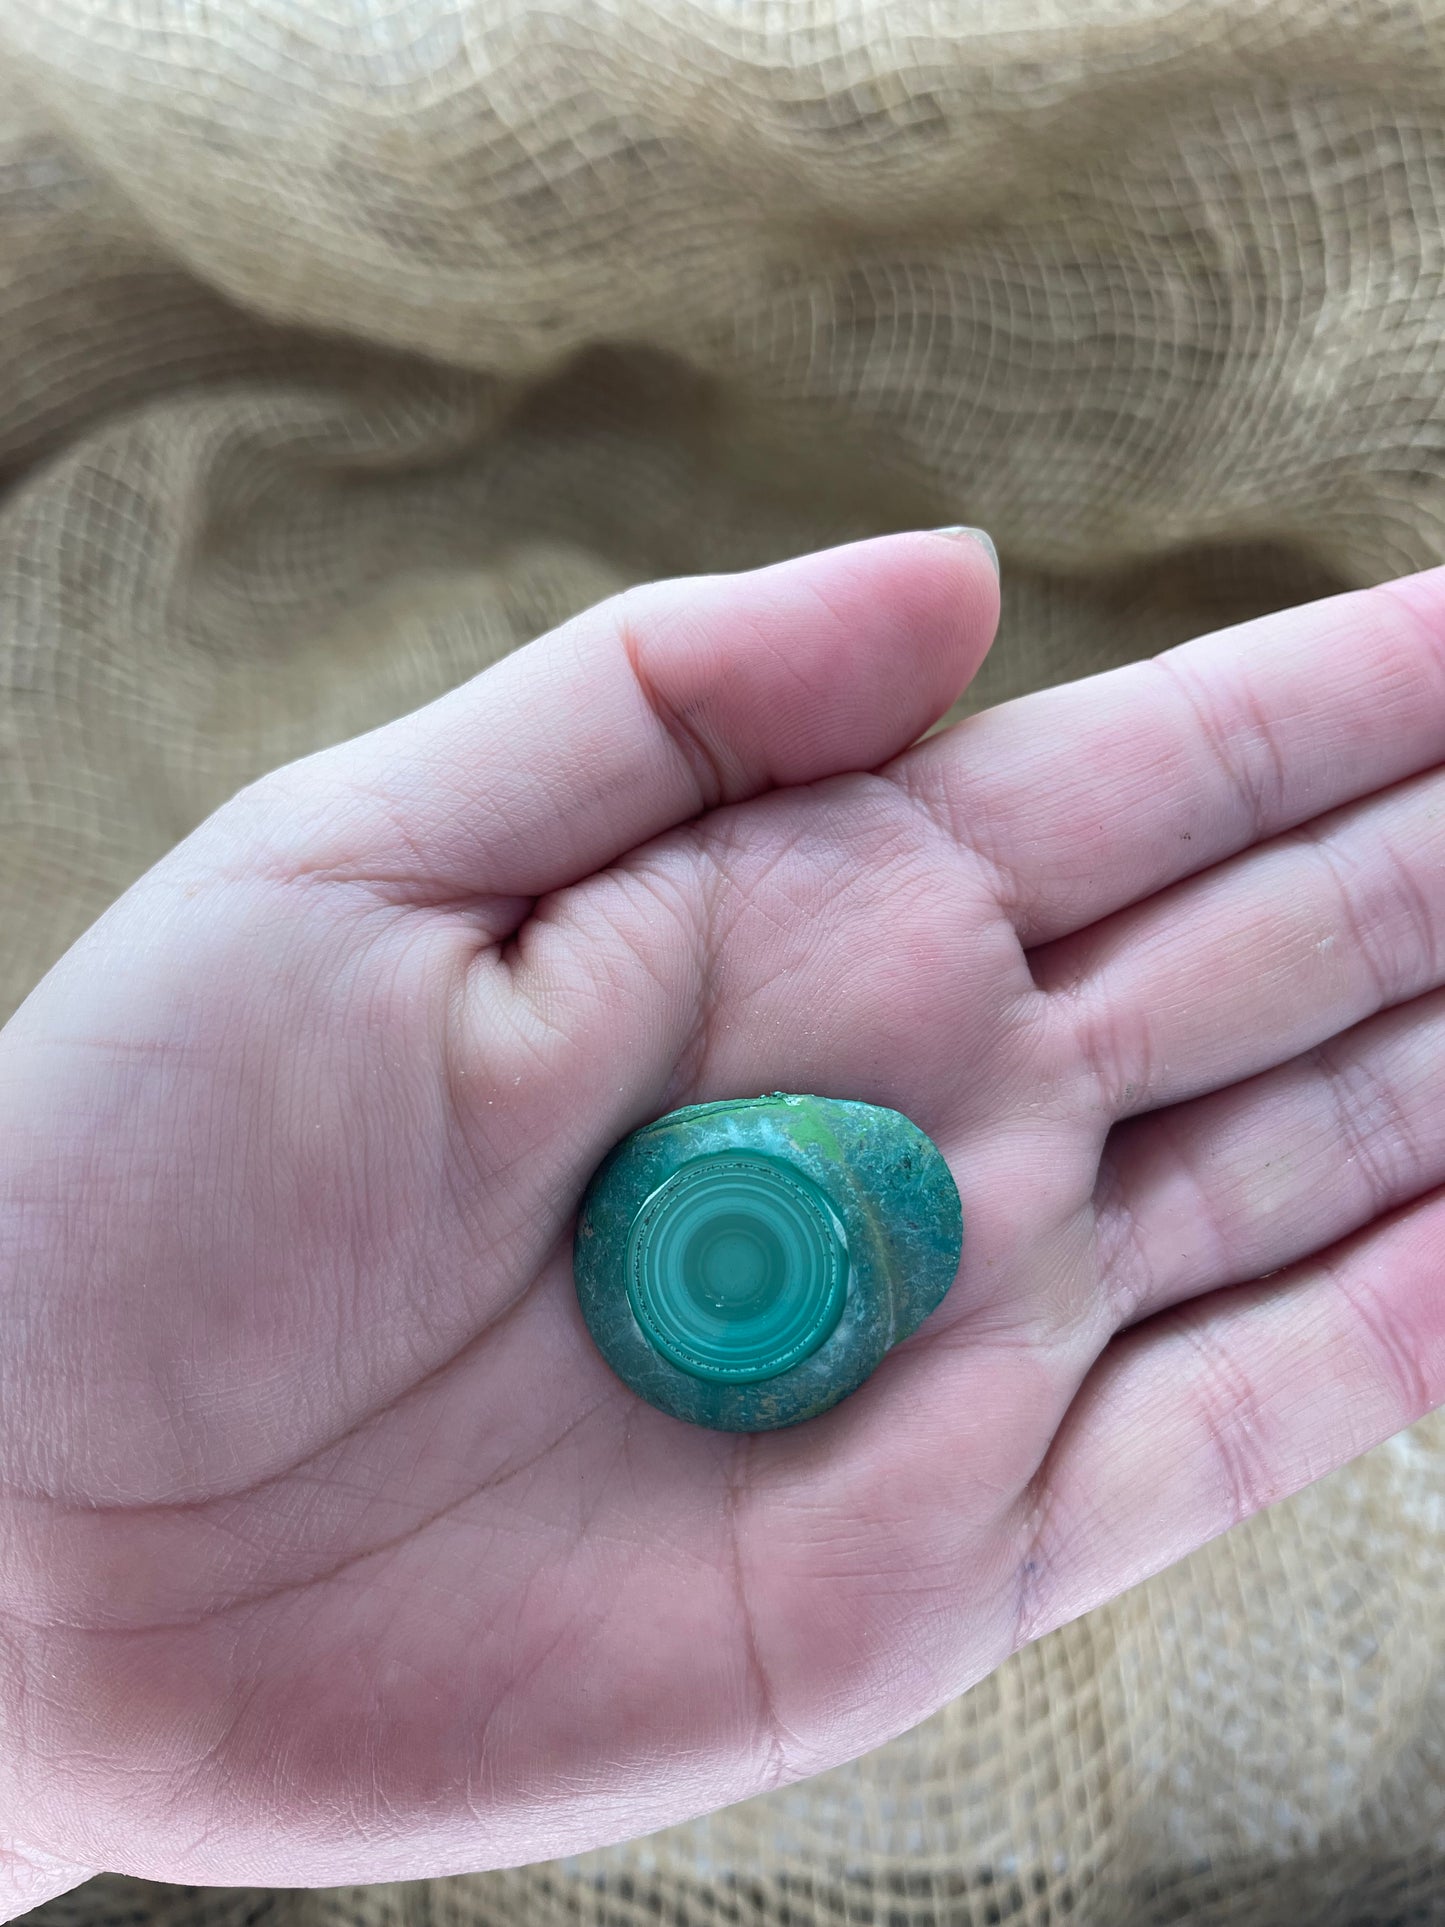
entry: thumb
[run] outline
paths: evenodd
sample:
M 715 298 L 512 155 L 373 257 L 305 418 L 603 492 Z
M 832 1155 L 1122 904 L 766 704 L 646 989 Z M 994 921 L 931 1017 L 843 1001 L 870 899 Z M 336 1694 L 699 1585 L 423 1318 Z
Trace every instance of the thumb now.
M 668 580 L 632 589 L 585 612 L 424 707 L 386 726 L 298 761 L 251 786 L 247 800 L 267 806 L 256 830 L 279 861 L 346 880 L 368 881 L 420 900 L 487 899 L 533 898 L 583 878 L 702 810 L 886 761 L 918 739 L 966 688 L 988 649 L 998 616 L 997 565 L 988 539 L 962 529 L 874 538 L 741 574 Z M 519 908 L 496 904 L 498 937 L 514 928 Z

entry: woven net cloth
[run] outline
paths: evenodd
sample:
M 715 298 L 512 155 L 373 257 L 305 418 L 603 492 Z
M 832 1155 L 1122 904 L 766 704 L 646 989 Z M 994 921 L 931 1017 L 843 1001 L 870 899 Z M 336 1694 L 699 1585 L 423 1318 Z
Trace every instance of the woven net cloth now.
M 1005 562 L 1002 634 L 970 704 L 1097 670 L 1245 616 L 1445 560 L 1445 3 L 1433 0 L 373 0 L 0 0 L 0 1018 L 118 893 L 224 798 L 264 769 L 413 709 L 601 595 L 645 577 L 749 566 L 882 529 L 967 522 L 992 530 Z M 167 1888 L 108 1874 L 36 1911 L 48 1923 L 390 1927 L 811 1927 L 811 1923 L 1340 1923 L 1445 1922 L 1445 1423 L 1429 1420 L 1108 1607 L 1041 1641 L 924 1725 L 851 1766 L 631 1844 L 510 1872 L 342 1891 Z

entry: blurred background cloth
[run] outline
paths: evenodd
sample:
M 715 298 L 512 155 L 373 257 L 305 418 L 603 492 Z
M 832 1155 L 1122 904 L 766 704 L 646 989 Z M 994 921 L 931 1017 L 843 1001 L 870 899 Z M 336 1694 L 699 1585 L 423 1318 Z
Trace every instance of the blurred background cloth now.
M 993 531 L 1005 563 L 1002 635 L 970 703 L 1095 671 L 1248 615 L 1445 560 L 1445 4 L 1440 0 L 583 0 L 0 0 L 0 1018 L 110 900 L 226 796 L 264 769 L 412 709 L 608 591 L 657 575 L 739 568 L 886 529 L 968 521 Z M 188 1891 L 107 1876 L 39 1911 L 48 1921 L 385 1927 L 806 1927 L 818 1923 L 1391 1923 L 1445 1920 L 1445 1424 L 1434 1419 L 1033 1649 L 916 1731 L 852 1766 L 628 1846 L 512 1872 L 341 1892 Z

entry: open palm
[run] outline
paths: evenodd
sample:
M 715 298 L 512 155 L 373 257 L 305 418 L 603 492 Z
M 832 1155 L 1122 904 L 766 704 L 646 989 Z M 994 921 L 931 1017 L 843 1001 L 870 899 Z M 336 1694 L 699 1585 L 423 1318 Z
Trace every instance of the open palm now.
M 1445 1394 L 1445 789 L 1445 570 L 1314 605 L 986 713 L 919 741 L 974 673 L 997 618 L 996 581 L 978 544 L 923 534 L 863 543 L 746 576 L 654 585 L 592 611 L 410 717 L 271 774 L 225 805 L 99 919 L 0 1033 L 0 1816 L 16 1910 L 100 1867 L 184 1882 L 314 1884 L 416 1877 L 525 1862 L 639 1834 L 851 1758 L 924 1718 L 1015 1650 L 1404 1426 Z M 960 1186 L 968 1237 L 949 1297 L 851 1399 L 802 1427 L 748 1438 L 693 1429 L 639 1402 L 595 1352 L 571 1288 L 571 1232 L 586 1179 L 618 1138 L 675 1105 L 772 1090 L 823 1093 L 901 1109 L 938 1142 Z

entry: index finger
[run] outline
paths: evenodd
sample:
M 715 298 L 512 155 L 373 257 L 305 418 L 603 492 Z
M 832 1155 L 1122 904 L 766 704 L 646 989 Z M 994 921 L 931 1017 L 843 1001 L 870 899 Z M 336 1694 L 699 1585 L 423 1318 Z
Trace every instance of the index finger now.
M 1433 766 L 1445 758 L 1445 566 L 1369 589 L 1349 592 L 1220 631 L 1109 673 L 1027 696 L 970 718 L 912 747 L 884 771 L 993 868 L 1001 904 L 1027 946 L 1062 937 L 1285 829 Z

